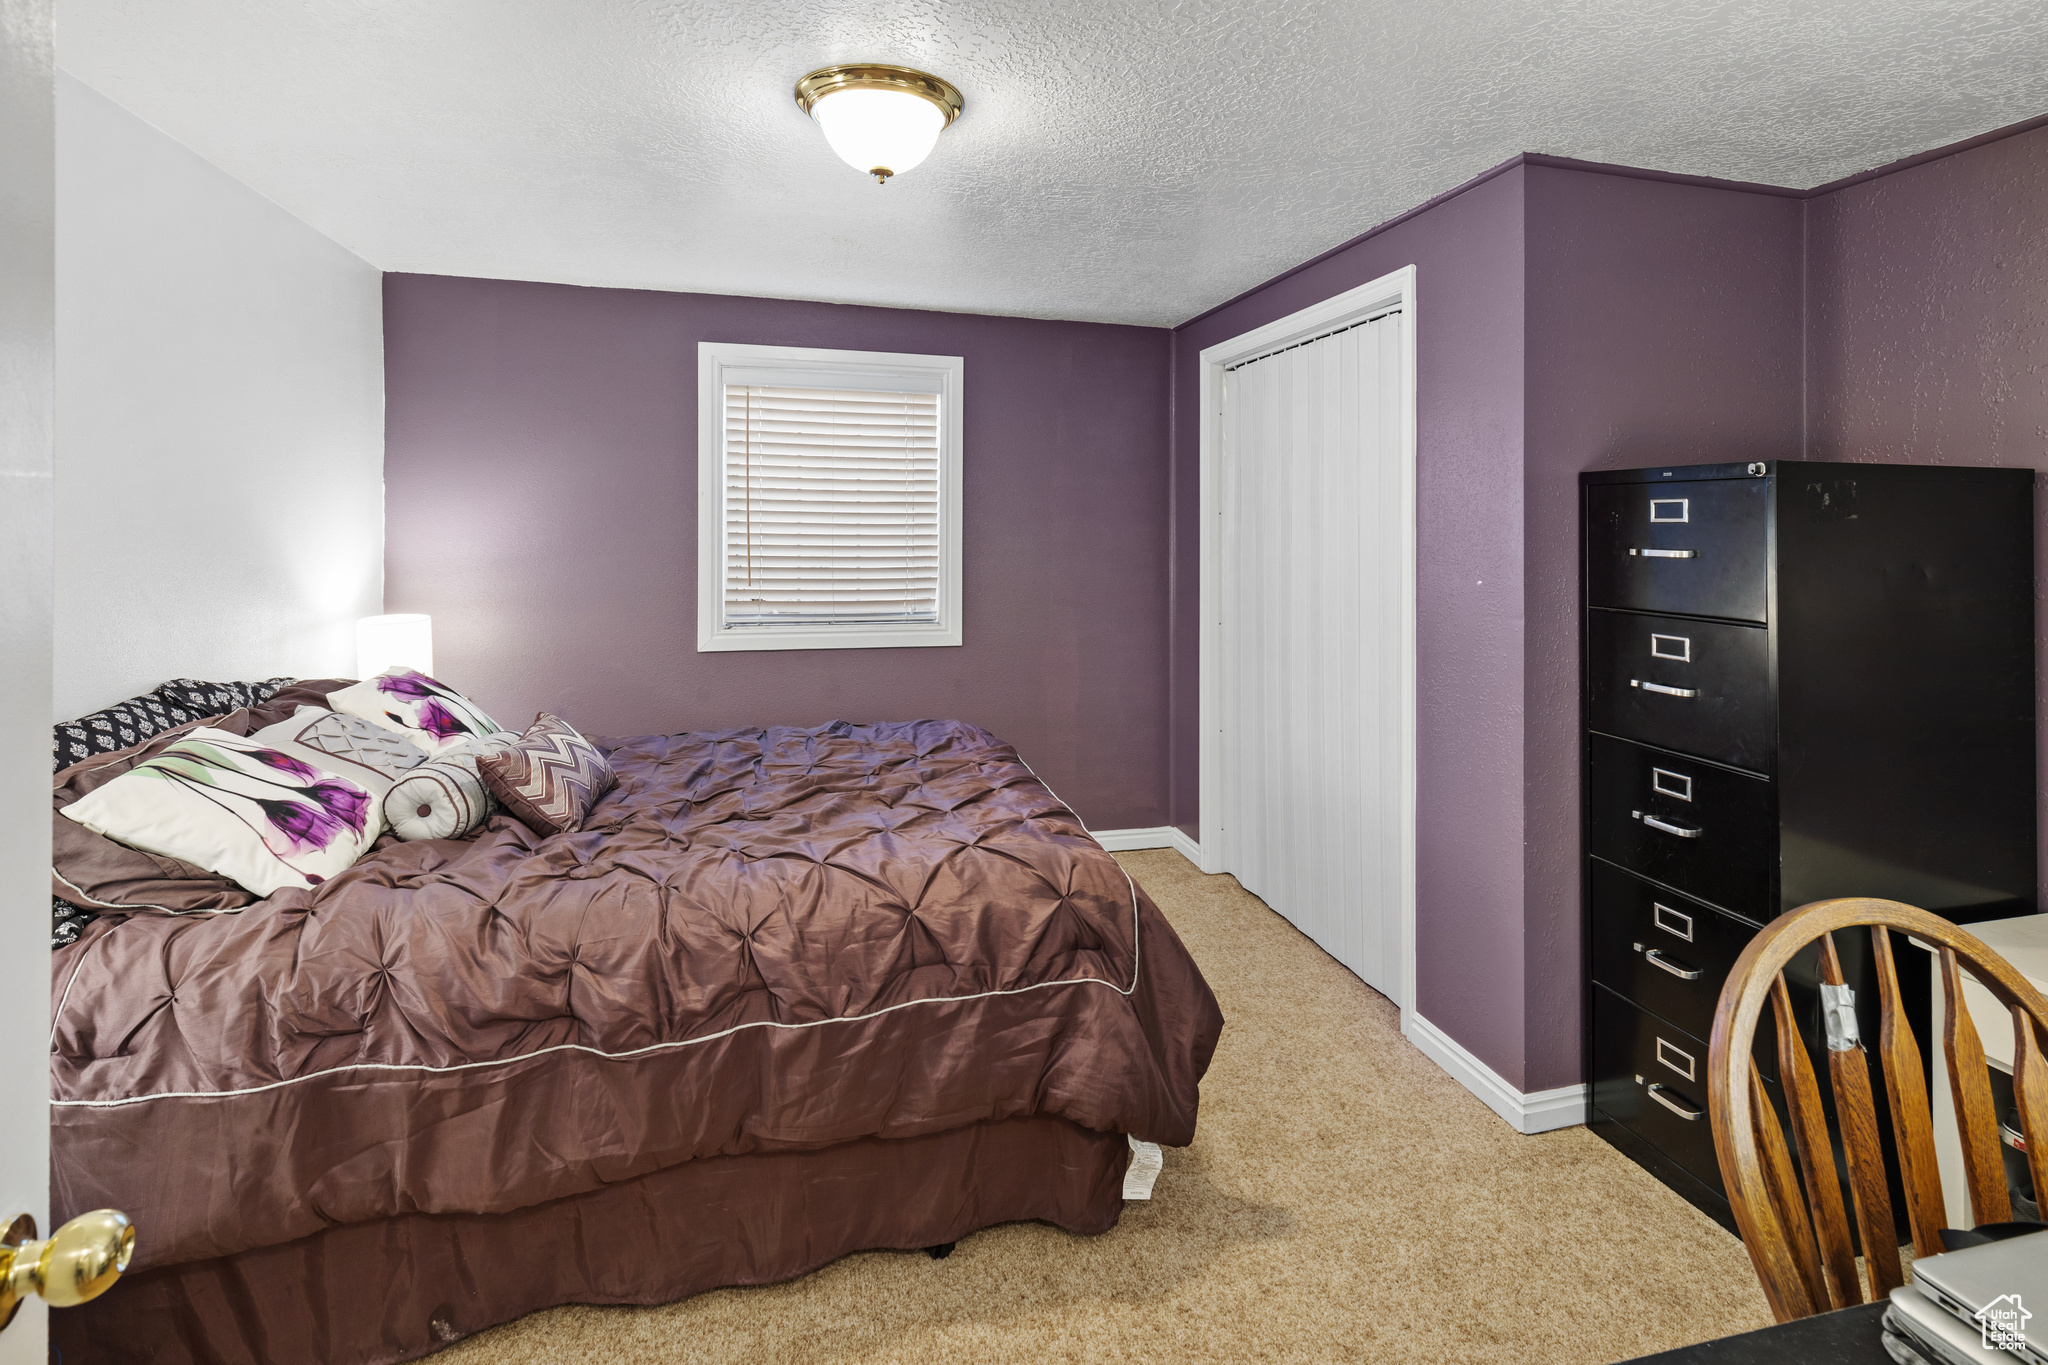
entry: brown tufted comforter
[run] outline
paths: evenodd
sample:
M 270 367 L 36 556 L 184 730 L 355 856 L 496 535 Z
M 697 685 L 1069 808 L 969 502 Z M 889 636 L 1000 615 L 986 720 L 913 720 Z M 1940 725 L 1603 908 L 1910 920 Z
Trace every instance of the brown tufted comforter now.
M 100 1205 L 125 1209 L 139 1225 L 138 1266 L 165 1265 L 283 1243 L 326 1228 L 417 1212 L 501 1212 L 581 1193 L 707 1155 L 818 1148 L 868 1136 L 909 1137 L 1012 1116 L 1049 1115 L 1173 1145 L 1188 1143 L 1222 1016 L 1193 961 L 1154 907 L 1008 747 L 970 724 L 928 721 L 644 737 L 606 746 L 620 780 L 579 833 L 542 839 L 501 815 L 476 839 L 387 846 L 314 891 L 283 891 L 239 913 L 106 919 L 53 959 L 53 1202 L 57 1219 Z

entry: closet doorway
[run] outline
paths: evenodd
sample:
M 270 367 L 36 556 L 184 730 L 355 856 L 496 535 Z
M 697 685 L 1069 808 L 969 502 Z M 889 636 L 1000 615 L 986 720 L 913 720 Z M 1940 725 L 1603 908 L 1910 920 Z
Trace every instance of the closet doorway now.
M 1201 852 L 1204 871 L 1227 872 L 1401 1009 L 1405 1026 L 1414 995 L 1415 577 L 1414 268 L 1410 267 L 1202 352 Z

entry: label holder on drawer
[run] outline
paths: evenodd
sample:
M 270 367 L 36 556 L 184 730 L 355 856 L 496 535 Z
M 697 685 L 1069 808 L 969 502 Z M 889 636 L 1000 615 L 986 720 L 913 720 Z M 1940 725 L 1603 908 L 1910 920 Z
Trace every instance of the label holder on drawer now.
M 1657 1061 L 1668 1069 L 1688 1080 L 1695 1080 L 1696 1065 L 1694 1056 L 1659 1036 L 1655 1040 Z
M 1688 802 L 1693 800 L 1692 790 L 1693 780 L 1690 776 L 1659 768 L 1653 768 L 1651 787 L 1654 792 Z
M 1692 942 L 1694 937 L 1694 921 L 1692 916 L 1653 901 L 1653 922 L 1657 928 L 1688 942 Z

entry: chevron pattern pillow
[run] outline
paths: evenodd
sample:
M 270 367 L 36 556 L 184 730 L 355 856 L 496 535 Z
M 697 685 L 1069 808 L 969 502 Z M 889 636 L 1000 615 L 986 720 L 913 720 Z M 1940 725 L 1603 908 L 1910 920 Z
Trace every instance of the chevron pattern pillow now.
M 486 787 L 511 814 L 539 836 L 573 832 L 580 829 L 590 810 L 617 780 L 604 755 L 569 724 L 544 711 L 517 741 L 497 744 L 479 757 L 477 767 Z

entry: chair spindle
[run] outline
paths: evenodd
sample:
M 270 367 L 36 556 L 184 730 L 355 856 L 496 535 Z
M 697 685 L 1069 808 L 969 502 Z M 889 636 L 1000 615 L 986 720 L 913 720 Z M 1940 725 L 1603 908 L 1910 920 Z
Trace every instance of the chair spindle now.
M 1940 1234 L 1948 1222 L 1933 1137 L 1922 1057 L 1902 1004 L 1888 929 L 1876 925 L 1870 929 L 1880 1002 L 1880 1051 L 1916 1257 L 1936 1255 L 1945 1250 Z
M 1829 1061 L 1841 1137 L 1849 1171 L 1858 1227 L 1873 1302 L 1904 1283 L 1870 1079 L 1868 1055 L 1860 1043 L 1839 1051 L 1830 1044 Z M 1846 984 L 1831 934 L 1820 937 L 1822 984 L 1837 986 Z
M 1827 1308 L 1842 1308 L 1864 1302 L 1826 1118 L 1810 1056 L 1798 1030 L 1782 973 L 1773 982 L 1771 997 L 1776 1027 L 1779 1074 L 1795 1138 L 1828 1286 Z
M 2014 1096 L 2033 1180 L 2037 1205 L 2048 1196 L 2048 1063 L 2044 1063 L 2038 1033 L 2026 1012 L 2017 1006 L 2012 1006 L 2015 1040 L 2013 1076 Z
M 1825 1311 L 1831 1302 L 1804 1199 L 1775 1109 L 1752 1057 L 1748 1066 L 1752 1122 L 1770 1202 L 1784 1239 L 1791 1250 L 1808 1302 L 1802 1312 Z
M 1996 1115 L 1984 1051 L 1963 997 L 1960 963 L 1953 949 L 1944 947 L 1939 951 L 1944 1000 L 1943 1044 L 1974 1222 L 1980 1224 L 2010 1221 L 2013 1216 L 2003 1161 L 1999 1150 Z

